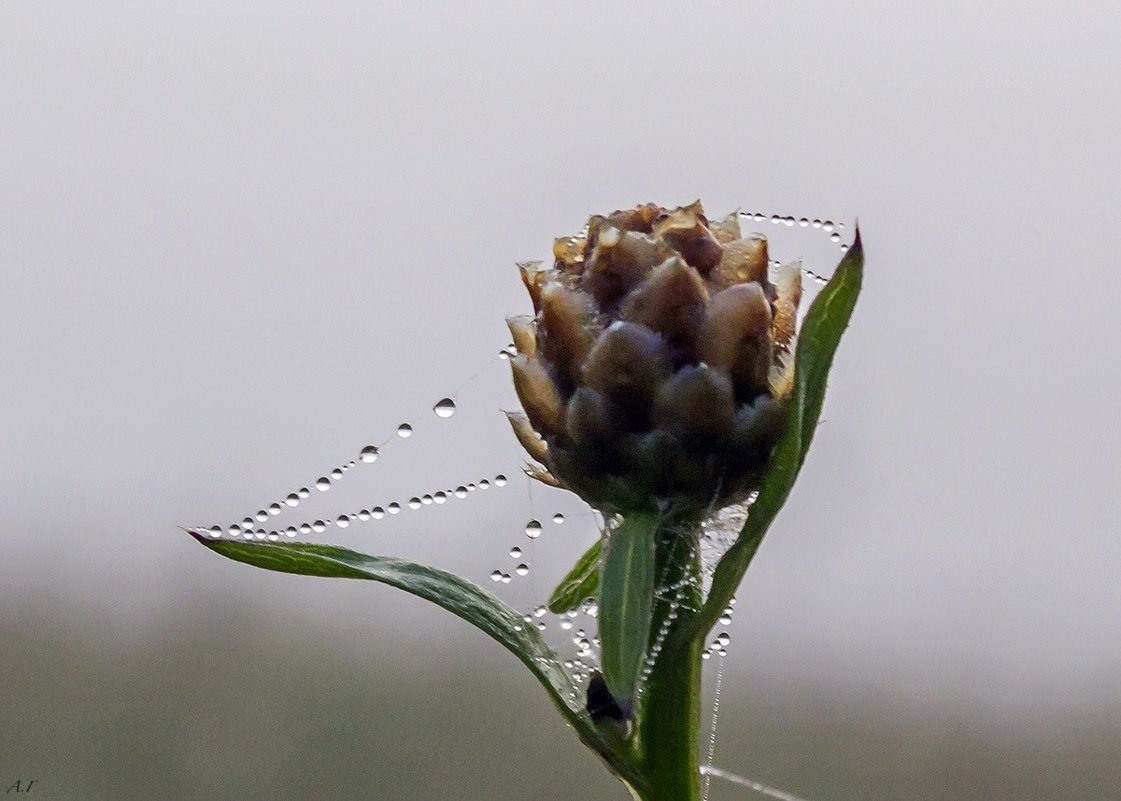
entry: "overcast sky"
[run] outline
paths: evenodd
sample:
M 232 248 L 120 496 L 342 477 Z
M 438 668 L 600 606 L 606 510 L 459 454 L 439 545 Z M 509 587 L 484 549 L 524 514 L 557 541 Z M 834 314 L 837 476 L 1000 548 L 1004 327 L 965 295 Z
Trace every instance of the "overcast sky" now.
M 0 2 L 0 501 L 0 604 L 64 614 L 121 637 L 138 636 L 181 615 L 215 616 L 231 602 L 290 616 L 298 627 L 357 613 L 369 637 L 460 637 L 439 612 L 380 590 L 263 574 L 218 559 L 178 534 L 176 524 L 231 523 L 357 456 L 363 444 L 387 442 L 383 455 L 281 519 L 294 523 L 507 473 L 509 486 L 314 538 L 430 560 L 487 581 L 533 516 L 570 515 L 533 544 L 531 575 L 500 590 L 523 608 L 539 601 L 593 534 L 578 504 L 518 478 L 519 452 L 498 410 L 515 403 L 497 350 L 507 343 L 503 316 L 527 311 L 514 261 L 548 257 L 553 236 L 577 230 L 587 215 L 650 200 L 847 221 L 860 217 L 867 255 L 866 287 L 836 364 L 822 428 L 797 489 L 752 568 L 740 598 L 733 669 L 850 676 L 914 696 L 976 699 L 1032 715 L 1072 709 L 1121 693 L 1121 535 L 1117 522 L 1121 190 L 1121 11 L 1115 3 L 860 4 L 810 3 L 641 5 L 425 4 L 198 2 L 76 3 Z M 782 256 L 830 253 L 824 233 L 787 231 Z M 455 394 L 461 411 L 444 421 L 429 411 L 434 400 Z M 417 427 L 407 442 L 392 435 L 403 420 Z

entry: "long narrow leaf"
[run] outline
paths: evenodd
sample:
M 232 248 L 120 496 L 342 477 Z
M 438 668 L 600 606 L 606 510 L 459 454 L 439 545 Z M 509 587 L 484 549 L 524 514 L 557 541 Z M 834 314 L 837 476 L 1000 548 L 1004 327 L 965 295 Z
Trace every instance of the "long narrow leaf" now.
M 750 508 L 747 520 L 737 540 L 717 565 L 708 597 L 693 631 L 706 632 L 711 628 L 733 595 L 770 525 L 784 504 L 793 486 L 814 436 L 824 399 L 828 375 L 835 353 L 852 314 L 862 283 L 864 258 L 858 228 L 854 241 L 828 283 L 815 298 L 800 329 L 795 354 L 795 384 L 785 428 L 776 446 L 757 498 Z
M 211 550 L 236 561 L 271 570 L 310 576 L 363 579 L 385 583 L 437 604 L 480 629 L 515 655 L 543 685 L 556 706 L 586 744 L 598 753 L 612 771 L 624 777 L 629 769 L 598 731 L 579 703 L 580 692 L 570 696 L 577 688 L 560 663 L 555 652 L 545 643 L 536 627 L 525 623 L 522 615 L 482 588 L 450 572 L 397 558 L 367 555 L 334 546 L 305 543 L 246 542 L 212 538 L 195 531 L 188 531 L 196 540 Z
M 604 678 L 617 703 L 626 710 L 631 702 L 649 639 L 653 603 L 655 550 L 654 535 L 658 521 L 656 515 L 649 513 L 631 513 L 608 538 L 602 569 L 599 610 L 599 629 Z
M 548 602 L 548 609 L 555 614 L 563 614 L 577 608 L 584 600 L 597 596 L 599 585 L 599 574 L 602 540 L 597 540 L 579 559 L 570 571 L 555 589 Z

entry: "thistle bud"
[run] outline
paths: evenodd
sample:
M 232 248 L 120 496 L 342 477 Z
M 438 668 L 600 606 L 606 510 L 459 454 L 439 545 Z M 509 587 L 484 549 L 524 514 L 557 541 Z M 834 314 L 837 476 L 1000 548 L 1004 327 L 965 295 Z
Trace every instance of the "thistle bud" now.
M 531 262 L 519 266 L 536 315 L 508 320 L 519 355 L 511 360 L 515 385 L 526 415 L 510 415 L 515 432 L 535 463 L 526 471 L 545 482 L 572 490 L 600 510 L 614 515 L 656 506 L 674 515 L 695 516 L 744 499 L 754 489 L 777 439 L 792 381 L 791 351 L 801 293 L 800 270 L 796 265 L 780 269 L 773 284 L 769 278 L 766 238 L 742 234 L 736 213 L 710 224 L 699 201 L 683 208 L 667 209 L 650 204 L 591 218 L 583 233 L 555 240 L 551 269 Z

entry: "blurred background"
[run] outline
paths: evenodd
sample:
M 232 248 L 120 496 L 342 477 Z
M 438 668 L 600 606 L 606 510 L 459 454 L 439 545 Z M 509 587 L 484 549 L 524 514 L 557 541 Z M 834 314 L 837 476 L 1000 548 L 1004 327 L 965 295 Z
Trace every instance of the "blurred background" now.
M 499 350 L 508 342 L 503 316 L 528 309 L 514 261 L 548 257 L 553 237 L 578 230 L 587 215 L 647 201 L 835 220 L 847 242 L 858 214 L 868 255 L 865 289 L 834 369 L 823 425 L 798 485 L 741 588 L 723 680 L 714 764 L 816 801 L 912 799 L 1113 799 L 1121 797 L 1121 538 L 1114 509 L 1121 444 L 1117 320 L 1121 154 L 1121 9 L 1114 3 L 962 3 L 426 4 L 5 1 L 0 21 L 0 787 L 33 780 L 37 799 L 624 799 L 624 790 L 582 749 L 514 658 L 442 611 L 380 586 L 265 573 L 215 557 L 175 527 L 235 523 L 304 486 L 312 496 L 264 525 L 291 525 L 474 482 L 469 496 L 306 538 L 435 562 L 481 582 L 530 611 L 595 535 L 593 519 L 573 500 L 527 484 L 501 409 L 515 405 Z M 384 445 L 378 462 L 358 465 L 324 494 L 313 485 L 368 444 Z M 827 235 L 810 227 L 784 245 L 788 258 L 819 247 Z M 492 586 L 491 571 L 513 572 L 512 546 L 523 547 L 529 574 Z M 748 799 L 751 792 L 715 782 L 712 799 Z M 457 414 L 441 420 L 430 409 L 440 397 L 455 396 Z M 483 492 L 478 482 L 503 473 L 510 482 Z M 543 536 L 527 540 L 526 520 L 543 520 Z

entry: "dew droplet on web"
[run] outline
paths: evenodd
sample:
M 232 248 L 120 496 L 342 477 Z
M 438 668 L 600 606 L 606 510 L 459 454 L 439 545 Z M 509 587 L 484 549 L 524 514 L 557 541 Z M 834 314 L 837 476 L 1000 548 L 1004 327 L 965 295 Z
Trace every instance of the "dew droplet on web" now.
M 360 452 L 360 460 L 364 463 L 373 463 L 378 459 L 379 453 L 379 449 L 374 445 L 371 444 L 364 447 Z
M 422 505 L 431 505 L 434 501 L 433 497 L 429 494 L 425 494 L 421 499 Z
M 456 408 L 455 400 L 449 397 L 445 397 L 437 402 L 432 408 L 437 417 L 444 418 L 449 418 L 454 415 Z
M 396 515 L 401 511 L 401 507 L 399 503 L 395 502 L 391 502 L 387 507 L 387 511 L 391 514 Z
M 292 493 L 287 496 L 285 500 L 285 504 L 290 507 L 297 507 L 301 499 L 297 493 Z
M 236 537 L 240 535 L 241 531 L 241 526 L 237 524 L 231 524 L 228 529 L 228 534 L 232 537 Z
M 522 556 L 522 549 L 516 546 L 511 548 L 509 552 L 510 557 L 516 559 Z
M 498 570 L 494 570 L 490 575 L 491 580 L 497 583 L 501 581 L 503 575 L 502 571 Z
M 455 489 L 454 493 L 456 497 L 461 499 L 466 497 L 468 493 L 467 488 L 461 485 Z
M 310 492 L 309 488 L 305 487 L 299 490 L 297 494 L 300 499 L 306 499 L 310 496 Z
M 826 232 L 831 232 L 834 230 L 834 226 L 833 221 L 827 220 L 823 222 L 822 228 Z
M 357 514 L 357 518 L 361 521 L 367 521 L 371 518 L 370 511 L 366 509 L 361 509 Z
M 339 516 L 336 521 L 339 528 L 345 528 L 349 527 L 351 521 L 348 515 L 344 514 Z
M 304 523 L 299 526 L 299 532 L 304 535 L 310 534 L 312 531 L 312 525 L 308 523 Z
M 511 574 L 503 573 L 501 579 L 502 583 L 506 583 L 507 584 L 511 582 L 512 578 Z
M 274 516 L 279 514 L 282 508 L 280 504 L 274 502 L 269 506 L 268 510 L 268 514 Z
M 264 510 L 260 510 L 256 513 L 255 518 L 257 522 L 261 522 L 265 521 L 268 517 L 268 513 Z
M 371 511 L 371 518 L 375 520 L 379 520 L 385 517 L 385 510 L 379 506 L 375 506 Z
M 331 488 L 331 481 L 327 476 L 322 476 L 317 480 L 315 485 L 317 490 L 321 492 L 325 492 Z
M 558 525 L 563 524 L 565 520 L 565 516 L 561 513 L 554 514 L 552 519 L 554 524 Z
M 482 490 L 486 490 L 490 488 L 490 482 L 488 479 L 484 479 L 478 482 L 478 487 Z
M 432 495 L 434 501 L 438 504 L 442 504 L 446 502 L 448 497 L 446 492 L 442 491 L 438 491 Z
M 317 533 L 323 533 L 326 528 L 326 523 L 322 520 L 315 520 L 311 525 L 313 530 Z
M 413 429 L 411 425 L 407 423 L 401 423 L 397 429 L 397 435 L 402 438 L 408 438 L 413 434 Z
M 296 537 L 297 531 L 296 526 L 290 526 L 285 529 L 285 534 L 290 538 Z
M 420 508 L 422 504 L 419 497 L 415 496 L 409 499 L 408 504 L 409 508 L 415 510 Z
M 343 470 L 338 468 L 332 470 L 330 476 L 334 480 L 338 480 L 342 478 L 343 474 Z
M 529 572 L 529 566 L 524 563 L 520 563 L 515 569 L 516 574 L 519 576 L 526 576 Z
M 495 477 L 494 482 L 495 486 L 500 487 L 504 487 L 508 482 L 507 476 L 500 474 Z
M 476 485 L 473 483 L 469 483 L 466 487 L 466 488 L 468 492 L 472 492 L 476 490 Z
M 527 522 L 525 530 L 528 538 L 533 539 L 538 538 L 542 532 L 542 527 L 539 521 L 535 520 L 531 520 Z
M 803 217 L 798 221 L 799 227 L 805 227 L 809 226 L 810 222 L 807 218 Z
M 833 242 L 840 242 L 841 237 L 839 233 L 835 233 L 831 234 L 830 239 Z

